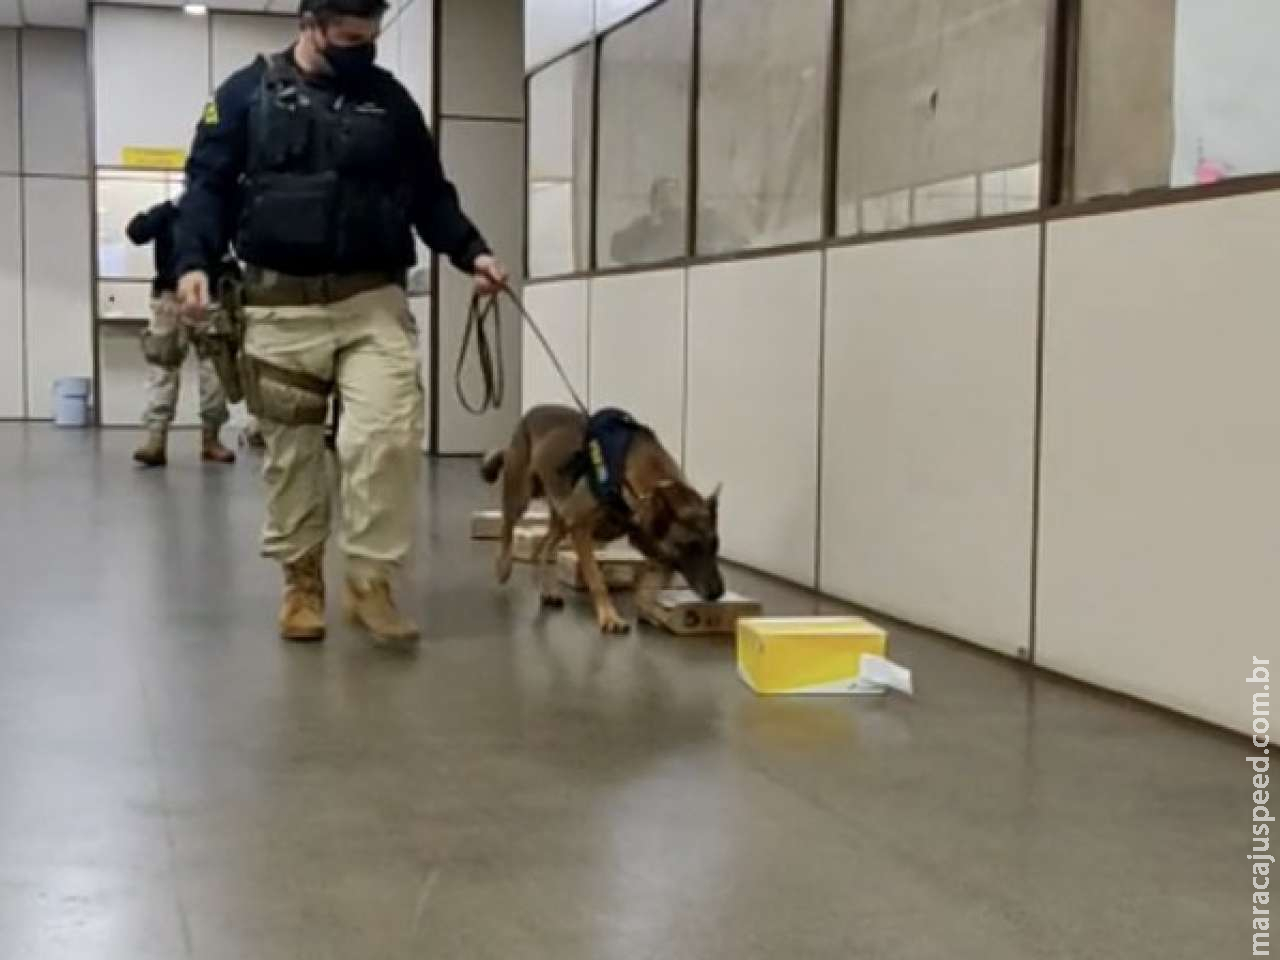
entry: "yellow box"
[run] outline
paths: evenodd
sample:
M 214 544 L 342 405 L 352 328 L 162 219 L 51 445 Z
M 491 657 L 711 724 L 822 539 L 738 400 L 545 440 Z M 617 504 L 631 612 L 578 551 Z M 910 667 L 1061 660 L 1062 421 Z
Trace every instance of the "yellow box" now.
M 621 545 L 612 545 L 596 548 L 595 554 L 598 565 L 609 589 L 622 591 L 634 589 L 646 562 L 644 556 L 629 546 Z M 558 575 L 561 583 L 576 590 L 585 591 L 587 587 L 581 571 L 576 552 L 564 549 L 557 557 Z
M 737 648 L 739 673 L 744 682 L 757 693 L 769 695 L 802 694 L 849 694 L 858 692 L 862 655 L 867 654 L 886 656 L 887 632 L 862 618 L 826 618 L 765 618 L 740 620 L 737 629 Z

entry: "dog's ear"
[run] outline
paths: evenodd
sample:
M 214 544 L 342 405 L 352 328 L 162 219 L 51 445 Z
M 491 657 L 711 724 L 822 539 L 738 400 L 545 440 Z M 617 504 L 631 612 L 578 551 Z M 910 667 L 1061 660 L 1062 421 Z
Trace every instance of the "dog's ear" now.
M 718 484 L 706 501 L 711 517 L 713 525 L 717 525 L 723 484 Z

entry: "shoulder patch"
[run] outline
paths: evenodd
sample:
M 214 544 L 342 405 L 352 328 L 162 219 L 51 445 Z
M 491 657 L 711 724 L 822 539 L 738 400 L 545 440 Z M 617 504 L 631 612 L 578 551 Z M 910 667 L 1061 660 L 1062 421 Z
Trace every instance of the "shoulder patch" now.
M 201 121 L 204 126 L 215 126 L 219 124 L 220 118 L 219 112 L 216 101 L 211 100 L 206 105 L 203 112 Z

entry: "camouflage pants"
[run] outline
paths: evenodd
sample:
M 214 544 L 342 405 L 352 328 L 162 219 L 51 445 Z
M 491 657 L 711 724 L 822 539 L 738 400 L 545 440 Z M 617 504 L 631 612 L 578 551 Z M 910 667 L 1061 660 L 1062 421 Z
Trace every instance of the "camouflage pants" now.
M 152 364 L 147 383 L 147 404 L 142 423 L 150 430 L 166 430 L 175 418 L 181 383 L 181 367 L 172 369 Z M 206 429 L 220 429 L 229 419 L 225 390 L 210 359 L 201 355 L 197 348 L 201 422 Z M 177 302 L 171 293 L 166 293 L 152 303 L 151 333 L 158 336 L 175 336 L 179 338 L 181 356 L 184 361 L 190 351 L 191 339 L 187 328 L 179 322 Z

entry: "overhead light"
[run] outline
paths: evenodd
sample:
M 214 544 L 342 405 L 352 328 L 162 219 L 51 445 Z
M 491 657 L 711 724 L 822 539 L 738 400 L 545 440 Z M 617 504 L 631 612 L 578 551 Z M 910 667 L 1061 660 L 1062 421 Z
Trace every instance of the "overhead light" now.
M 195 3 L 186 3 L 183 7 L 184 12 L 189 15 L 196 16 L 205 16 L 208 12 L 208 8 L 205 4 Z

